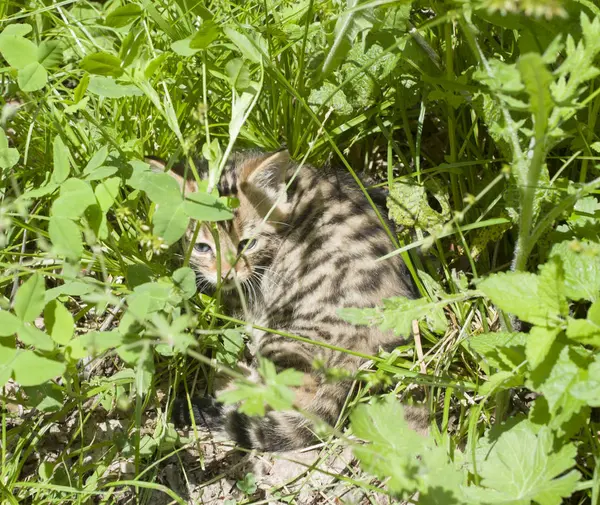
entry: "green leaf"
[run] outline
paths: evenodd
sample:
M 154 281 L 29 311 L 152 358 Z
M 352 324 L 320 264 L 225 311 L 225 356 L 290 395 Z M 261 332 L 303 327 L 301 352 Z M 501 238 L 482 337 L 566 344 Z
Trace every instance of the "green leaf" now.
M 81 79 L 77 85 L 74 90 L 74 101 L 76 105 L 81 102 L 84 97 L 86 91 L 87 91 L 90 80 L 90 74 L 86 73 Z M 90 97 L 85 97 L 88 98 Z
M 190 219 L 184 209 L 183 202 L 173 204 L 160 205 L 152 217 L 153 229 L 154 234 L 162 238 L 166 244 L 172 244 L 178 241 L 185 233 L 188 227 Z
M 16 356 L 12 364 L 15 381 L 22 386 L 33 386 L 42 384 L 54 378 L 63 374 L 66 368 L 64 363 L 47 358 L 41 356 L 32 351 L 26 350 L 21 350 Z
M 29 24 L 14 23 L 12 24 L 6 25 L 2 32 L 0 33 L 0 37 L 7 36 L 24 36 L 28 34 L 32 30 L 32 26 Z
M 208 193 L 204 192 L 197 192 L 195 193 L 186 194 L 183 208 L 186 214 L 193 219 L 204 221 L 219 221 L 228 220 L 233 218 L 233 214 L 230 208 L 225 205 L 223 201 Z
M 220 31 L 218 24 L 212 20 L 207 20 L 202 23 L 199 29 L 189 42 L 189 48 L 199 50 L 208 48 L 212 42 L 218 38 Z
M 600 244 L 591 242 L 565 241 L 553 246 L 550 255 L 551 258 L 559 258 L 563 266 L 565 282 L 566 296 L 572 300 L 585 300 L 594 301 L 598 299 L 600 294 Z
M 7 169 L 13 167 L 18 161 L 20 157 L 19 153 L 17 149 L 8 147 L 8 140 L 4 131 L 4 129 L 0 128 L 0 168 Z
M 30 323 L 22 324 L 17 333 L 18 339 L 25 344 L 33 346 L 39 350 L 50 351 L 54 349 L 55 345 L 51 337 Z
M 130 180 L 130 183 L 134 188 L 143 190 L 153 202 L 160 205 L 171 206 L 179 204 L 182 201 L 181 190 L 176 180 L 170 175 L 166 173 L 147 172 L 144 177 L 140 179 L 138 184 L 133 185 Z
M 237 90 L 241 90 L 250 86 L 250 71 L 244 60 L 240 58 L 233 58 L 226 63 L 225 70 L 229 80 L 230 85 Z
M 12 377 L 12 367 L 14 360 L 19 352 L 23 352 L 22 350 L 18 350 L 14 347 L 16 346 L 14 339 L 8 343 L 6 339 L 0 339 L 0 387 L 4 386 L 8 380 Z
M 21 320 L 11 313 L 5 310 L 0 310 L 0 337 L 9 336 L 14 335 L 21 326 Z
M 245 58 L 254 63 L 260 63 L 262 60 L 261 48 L 267 54 L 267 47 L 263 38 L 257 33 L 254 37 L 254 41 L 251 40 L 248 35 L 239 32 L 233 28 L 224 26 L 223 31 L 227 38 L 232 41 Z
M 37 56 L 38 62 L 46 68 L 50 68 L 57 67 L 62 61 L 63 53 L 61 43 L 53 40 L 42 41 L 38 48 Z
M 19 35 L 7 35 L 3 33 L 0 37 L 0 52 L 10 66 L 16 69 L 22 69 L 35 62 L 37 62 L 38 48 L 33 42 Z
M 187 38 L 176 41 L 171 44 L 171 50 L 177 54 L 184 57 L 190 57 L 196 53 L 201 49 L 191 49 L 190 44 L 193 37 L 187 37 Z
M 196 274 L 191 268 L 187 267 L 183 267 L 178 269 L 173 273 L 172 277 L 174 285 L 181 290 L 185 299 L 188 299 L 194 296 L 196 292 Z
M 24 322 L 29 322 L 34 320 L 41 312 L 45 305 L 45 292 L 44 279 L 41 274 L 36 273 L 20 286 L 16 294 L 13 308 L 17 316 Z
M 81 258 L 83 251 L 83 246 L 81 232 L 78 226 L 70 219 L 64 217 L 52 216 L 48 228 L 50 239 L 54 247 L 55 252 L 59 255 L 74 260 Z
M 18 70 L 18 85 L 21 90 L 27 92 L 36 91 L 44 87 L 47 82 L 47 72 L 43 65 L 37 62 L 33 62 Z
M 523 320 L 539 326 L 550 327 L 560 322 L 559 317 L 563 312 L 565 304 L 560 288 L 560 283 L 547 281 L 546 277 L 542 278 L 534 274 L 526 272 L 506 272 L 491 275 L 477 283 L 477 287 L 482 291 L 501 309 L 517 316 Z M 558 275 L 558 270 L 554 270 Z
M 90 92 L 99 96 L 111 98 L 120 98 L 128 96 L 140 96 L 144 93 L 135 86 L 131 85 L 124 85 L 117 83 L 112 77 L 94 76 L 89 81 L 88 89 Z
M 538 431 L 529 421 L 522 421 L 508 429 L 504 428 L 500 434 L 494 432 L 481 439 L 476 454 L 478 472 L 482 479 L 480 487 L 470 487 L 467 491 L 467 496 L 485 503 L 494 504 L 529 504 L 532 500 L 542 505 L 559 505 L 564 497 L 571 496 L 581 475 L 575 470 L 565 473 L 575 465 L 576 447 L 568 443 L 556 452 L 553 448 L 553 439 L 550 429 L 543 427 Z
M 600 347 L 600 299 L 592 304 L 588 310 L 587 319 L 574 319 L 569 317 L 567 321 L 567 328 L 566 333 L 568 338 L 584 344 L 592 345 Z
M 114 55 L 104 52 L 97 52 L 99 53 L 94 53 L 87 56 L 81 61 L 81 68 L 92 74 L 106 76 L 118 77 L 123 74 L 123 70 L 121 67 L 121 61 Z
M 82 216 L 87 208 L 95 203 L 95 197 L 93 192 L 89 183 L 75 178 L 70 178 L 62 183 L 59 198 L 53 203 L 51 211 L 52 216 L 61 217 L 67 217 L 73 219 L 77 219 Z
M 373 26 L 373 9 L 353 10 L 359 3 L 359 0 L 346 0 L 347 11 L 342 13 L 336 23 L 334 30 L 334 37 L 324 62 L 322 72 L 322 77 L 326 76 L 339 67 L 346 55 L 350 50 L 354 41 L 360 32 L 369 29 Z
M 128 4 L 118 7 L 110 12 L 106 17 L 105 25 L 116 28 L 121 28 L 131 23 L 140 17 L 143 11 L 141 7 L 134 3 L 128 3 Z
M 466 503 L 462 498 L 460 484 L 464 480 L 459 472 L 455 469 L 442 448 L 436 447 L 433 441 L 412 430 L 406 420 L 404 410 L 393 394 L 380 401 L 375 401 L 368 405 L 362 404 L 353 409 L 350 417 L 353 434 L 369 443 L 362 445 L 355 445 L 353 451 L 364 470 L 386 480 L 388 488 L 395 494 L 414 494 L 417 490 L 420 495 L 419 503 L 428 504 L 446 503 L 451 504 Z
M 52 175 L 52 180 L 57 184 L 61 184 L 68 178 L 71 168 L 69 157 L 70 155 L 68 148 L 67 148 L 59 135 L 55 136 L 53 144 L 53 157 L 54 167 Z
M 83 170 L 83 174 L 88 174 L 96 170 L 102 166 L 106 160 L 108 156 L 108 146 L 104 146 L 94 153 L 94 154 L 90 159 Z
M 95 191 L 95 195 L 101 210 L 105 213 L 110 209 L 118 197 L 121 184 L 121 180 L 119 177 L 115 177 L 104 180 L 97 185 Z
M 559 328 L 548 328 L 540 326 L 534 326 L 529 333 L 526 344 L 526 355 L 532 369 L 541 364 L 548 354 L 553 344 L 562 330 Z
M 54 300 L 47 304 L 44 310 L 44 318 L 46 329 L 55 342 L 62 345 L 66 345 L 71 339 L 74 333 L 74 320 L 71 314 L 64 305 L 56 300 Z

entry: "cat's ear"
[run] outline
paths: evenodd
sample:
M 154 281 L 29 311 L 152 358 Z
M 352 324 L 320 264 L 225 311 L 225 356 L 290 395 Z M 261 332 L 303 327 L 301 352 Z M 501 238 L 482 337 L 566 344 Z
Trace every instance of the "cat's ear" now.
M 291 162 L 290 156 L 288 150 L 281 150 L 274 153 L 270 153 L 260 160 L 252 167 L 247 179 L 248 185 L 263 192 L 272 197 L 278 197 L 285 193 L 286 179 L 287 172 Z

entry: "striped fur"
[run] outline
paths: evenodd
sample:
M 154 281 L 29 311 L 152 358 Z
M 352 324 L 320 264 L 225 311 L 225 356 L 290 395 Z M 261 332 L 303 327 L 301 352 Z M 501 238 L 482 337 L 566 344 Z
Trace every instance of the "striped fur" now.
M 382 348 L 393 346 L 398 339 L 375 328 L 357 327 L 341 320 L 336 313 L 340 307 L 370 307 L 379 304 L 383 298 L 401 295 L 412 296 L 412 289 L 406 269 L 399 256 L 378 263 L 374 260 L 393 250 L 393 246 L 372 208 L 355 184 L 339 174 L 324 175 L 308 165 L 301 167 L 296 177 L 292 178 L 298 167 L 284 151 L 271 154 L 245 152 L 233 154 L 219 182 L 219 193 L 237 197 L 240 202 L 232 221 L 217 226 L 221 258 L 222 290 L 235 299 L 234 275 L 244 287 L 248 311 L 245 315 L 256 325 L 306 337 L 367 354 L 375 354 Z M 354 374 L 361 363 L 358 358 L 266 332 L 254 331 L 251 348 L 255 356 L 260 355 L 274 362 L 279 369 L 294 368 L 306 373 L 304 385 L 296 389 L 296 406 L 332 424 L 336 422 L 349 391 L 348 381 L 330 383 L 312 369 L 312 362 L 319 356 L 328 367 L 339 367 Z M 220 405 L 212 410 L 218 412 L 228 433 L 242 446 L 272 451 L 295 449 L 310 444 L 315 438 L 309 421 L 299 412 L 270 412 L 263 418 L 251 418 Z M 200 286 L 214 288 L 217 281 L 216 245 L 208 225 L 202 224 L 190 262 L 197 273 Z M 204 398 L 197 406 L 195 415 L 199 423 L 205 423 L 205 417 L 200 411 L 207 404 Z M 188 189 L 195 189 L 188 180 Z

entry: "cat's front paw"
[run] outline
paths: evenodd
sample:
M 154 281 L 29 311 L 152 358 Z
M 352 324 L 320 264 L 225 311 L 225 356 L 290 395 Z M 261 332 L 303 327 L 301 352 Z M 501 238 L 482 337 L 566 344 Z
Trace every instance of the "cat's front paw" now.
M 191 412 L 186 398 L 179 398 L 175 400 L 173 408 L 172 420 L 177 427 L 192 426 L 192 415 L 197 428 L 208 431 L 215 431 L 224 429 L 225 421 L 223 405 L 210 396 L 204 397 L 191 399 Z

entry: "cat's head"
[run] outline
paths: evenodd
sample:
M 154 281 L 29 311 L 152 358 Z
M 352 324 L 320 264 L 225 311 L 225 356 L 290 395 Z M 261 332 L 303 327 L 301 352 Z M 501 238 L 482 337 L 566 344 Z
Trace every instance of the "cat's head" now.
M 189 265 L 196 271 L 200 285 L 215 287 L 218 283 L 219 271 L 221 276 L 221 285 L 224 290 L 234 289 L 234 276 L 243 284 L 248 284 L 265 274 L 280 243 L 281 231 L 287 227 L 289 204 L 286 192 L 286 175 L 290 166 L 290 158 L 286 150 L 273 153 L 239 152 L 233 154 L 227 162 L 217 187 L 221 196 L 236 197 L 239 201 L 239 206 L 233 210 L 234 219 L 214 224 L 202 222 L 194 239 L 197 222 L 192 221 L 186 235 L 186 247 L 193 239 L 194 243 Z M 197 191 L 197 185 L 190 172 L 185 181 L 181 173 L 171 172 L 187 193 Z

